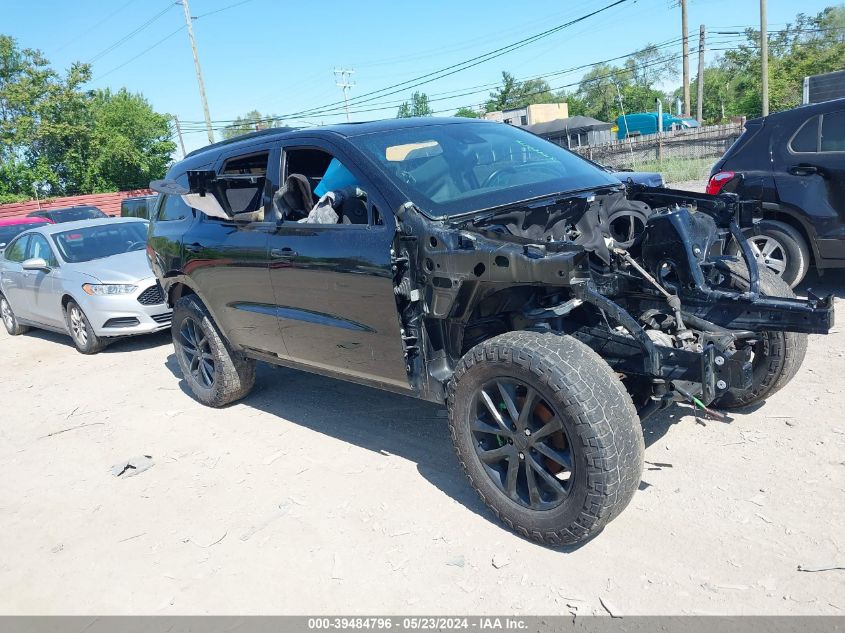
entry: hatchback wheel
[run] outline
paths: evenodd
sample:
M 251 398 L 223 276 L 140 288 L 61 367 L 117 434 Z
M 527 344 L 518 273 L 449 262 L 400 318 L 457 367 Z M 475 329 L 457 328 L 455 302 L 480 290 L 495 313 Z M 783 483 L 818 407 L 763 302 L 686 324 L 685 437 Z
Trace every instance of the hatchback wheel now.
M 255 361 L 232 351 L 220 335 L 206 308 L 194 294 L 179 299 L 175 304 L 171 328 L 177 360 L 186 382 L 197 399 L 208 406 L 220 407 L 245 397 L 253 388 L 255 380 Z
M 771 220 L 763 220 L 756 224 L 754 235 L 748 235 L 748 243 L 757 261 L 758 267 L 767 269 L 780 278 L 788 285 L 793 288 L 801 282 L 808 272 L 810 264 L 810 251 L 805 239 L 795 228 L 782 222 Z M 732 243 L 727 252 L 732 255 L 739 255 L 739 250 L 736 244 Z
M 65 311 L 67 327 L 75 346 L 79 352 L 87 355 L 99 353 L 106 347 L 107 341 L 103 338 L 96 336 L 86 316 L 80 307 L 73 301 L 69 301 Z
M 30 327 L 20 325 L 17 320 L 8 301 L 4 296 L 0 296 L 0 316 L 8 333 L 13 336 L 21 335 L 28 331 Z
M 575 544 L 599 532 L 627 506 L 639 484 L 643 465 L 644 444 L 639 419 L 627 391 L 607 363 L 586 345 L 568 336 L 512 331 L 483 342 L 468 352 L 461 360 L 450 383 L 448 402 L 451 434 L 462 467 L 481 498 L 504 523 L 524 537 L 549 544 Z

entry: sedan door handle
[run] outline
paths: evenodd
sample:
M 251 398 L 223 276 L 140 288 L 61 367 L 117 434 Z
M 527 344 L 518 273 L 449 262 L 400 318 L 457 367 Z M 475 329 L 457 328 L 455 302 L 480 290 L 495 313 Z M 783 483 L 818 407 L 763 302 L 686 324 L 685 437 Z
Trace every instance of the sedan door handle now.
M 270 253 L 272 258 L 277 259 L 287 259 L 297 257 L 299 253 L 288 247 L 279 249 L 277 248 L 272 248 Z
M 198 243 L 194 243 L 190 244 L 184 246 L 185 250 L 191 253 L 199 253 L 202 249 L 202 245 Z

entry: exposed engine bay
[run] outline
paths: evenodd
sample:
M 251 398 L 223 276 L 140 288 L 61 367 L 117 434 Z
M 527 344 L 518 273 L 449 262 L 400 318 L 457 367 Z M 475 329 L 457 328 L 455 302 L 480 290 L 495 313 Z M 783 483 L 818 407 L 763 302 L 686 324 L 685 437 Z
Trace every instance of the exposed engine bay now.
M 485 339 L 512 330 L 534 330 L 572 335 L 587 344 L 607 361 L 624 382 L 643 418 L 680 399 L 705 408 L 725 393 L 752 388 L 755 353 L 768 330 L 825 334 L 833 324 L 832 297 L 800 299 L 764 295 L 760 289 L 760 273 L 740 230 L 750 225 L 759 203 L 742 201 L 730 194 L 714 196 L 630 184 L 626 187 L 570 193 L 444 220 L 430 220 L 410 202 L 397 212 L 399 224 L 392 252 L 396 295 L 400 313 L 408 377 L 424 397 L 440 401 L 456 360 Z M 723 248 L 733 238 L 740 246 L 743 258 L 727 257 Z

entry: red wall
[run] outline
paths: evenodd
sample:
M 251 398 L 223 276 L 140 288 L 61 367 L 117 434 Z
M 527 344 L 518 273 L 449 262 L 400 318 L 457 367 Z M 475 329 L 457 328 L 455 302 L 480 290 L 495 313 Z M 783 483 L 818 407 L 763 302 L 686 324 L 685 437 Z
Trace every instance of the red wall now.
M 88 205 L 96 206 L 108 215 L 113 216 L 119 216 L 121 200 L 128 197 L 138 197 L 156 193 L 148 189 L 138 189 L 129 191 L 61 197 L 42 200 L 39 207 L 38 201 L 32 200 L 25 202 L 0 205 L 0 219 L 25 216 L 29 213 L 41 209 L 46 209 Z

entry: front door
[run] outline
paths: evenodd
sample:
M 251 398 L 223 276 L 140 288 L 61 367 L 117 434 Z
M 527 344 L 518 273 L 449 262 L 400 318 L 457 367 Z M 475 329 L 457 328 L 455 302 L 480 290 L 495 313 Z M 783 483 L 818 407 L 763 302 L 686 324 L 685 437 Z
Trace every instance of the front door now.
M 387 209 L 380 195 L 347 158 L 331 145 L 317 141 L 312 144 L 292 145 L 285 148 L 282 173 L 287 177 L 295 173 L 309 181 L 314 192 L 306 207 L 317 203 L 319 198 L 336 193 L 334 208 L 337 216 L 335 223 L 322 223 L 284 218 L 270 236 L 270 276 L 277 306 L 277 314 L 289 359 L 302 364 L 396 387 L 409 388 L 394 292 L 390 253 L 394 230 L 392 218 L 381 215 Z
M 32 233 L 27 249 L 26 259 L 40 258 L 45 260 L 50 270 L 23 271 L 23 279 L 24 291 L 28 297 L 27 301 L 31 308 L 32 319 L 37 322 L 55 327 L 64 327 L 64 322 L 61 302 L 62 294 L 57 278 L 60 274 L 58 262 L 48 241 L 43 235 Z
M 16 316 L 21 319 L 32 319 L 32 307 L 29 302 L 25 288 L 25 272 L 21 265 L 26 257 L 27 247 L 30 240 L 30 234 L 24 234 L 9 244 L 5 250 L 2 274 L 0 278 L 0 289 L 7 300 Z

